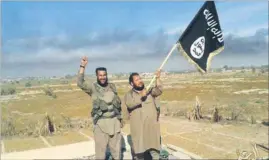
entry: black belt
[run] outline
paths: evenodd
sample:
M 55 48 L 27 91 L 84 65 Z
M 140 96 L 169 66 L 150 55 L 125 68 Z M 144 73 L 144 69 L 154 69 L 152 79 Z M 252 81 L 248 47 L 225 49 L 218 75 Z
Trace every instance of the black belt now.
M 118 116 L 115 114 L 113 115 L 108 117 L 104 116 L 102 116 L 98 119 L 108 119 L 113 118 Z

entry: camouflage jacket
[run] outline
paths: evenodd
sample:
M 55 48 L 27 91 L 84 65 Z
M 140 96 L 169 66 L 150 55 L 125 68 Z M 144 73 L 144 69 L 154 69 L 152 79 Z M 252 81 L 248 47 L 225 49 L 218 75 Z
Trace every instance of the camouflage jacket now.
M 117 96 L 116 86 L 112 83 L 110 83 L 105 87 L 100 86 L 97 82 L 91 83 L 86 83 L 84 79 L 84 74 L 79 74 L 78 77 L 77 86 L 80 88 L 92 98 L 92 103 L 93 105 L 91 115 L 95 124 L 96 124 L 99 119 L 104 118 L 111 118 L 116 117 L 120 120 L 122 119 L 121 114 L 121 101 L 118 95 Z

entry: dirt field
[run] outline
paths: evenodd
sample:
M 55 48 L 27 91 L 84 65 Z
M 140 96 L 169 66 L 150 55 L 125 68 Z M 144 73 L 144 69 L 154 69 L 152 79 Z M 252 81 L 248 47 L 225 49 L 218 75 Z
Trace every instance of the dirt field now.
M 183 119 L 167 117 L 162 117 L 161 122 L 162 142 L 164 145 L 171 144 L 182 148 L 188 151 L 204 158 L 215 159 L 233 159 L 237 158 L 236 153 L 237 149 L 241 150 L 252 151 L 251 142 L 254 142 L 268 146 L 268 127 L 261 125 L 250 126 L 246 125 L 231 125 L 211 124 L 204 122 L 190 122 Z M 3 142 L 5 149 L 5 153 L 33 149 L 69 144 L 79 142 L 92 140 L 93 136 L 91 131 L 87 129 L 70 131 L 58 136 L 50 136 L 42 138 L 16 138 L 9 140 L 4 140 Z M 122 130 L 124 134 L 129 135 L 129 124 L 126 124 Z M 260 156 L 264 157 L 268 156 L 268 153 L 260 149 L 258 149 Z
M 252 150 L 250 142 L 255 142 L 268 148 L 268 73 L 261 75 L 249 73 L 221 73 L 219 74 L 214 73 L 202 76 L 197 74 L 168 75 L 170 77 L 164 77 L 163 80 L 165 90 L 160 98 L 161 102 L 161 112 L 162 116 L 161 120 L 162 142 L 165 144 L 169 143 L 183 148 L 204 158 L 219 159 L 236 158 L 236 149 L 250 151 Z M 88 119 L 91 111 L 91 101 L 90 97 L 78 89 L 75 84 L 59 85 L 52 83 L 51 87 L 57 96 L 57 99 L 44 94 L 43 89 L 43 85 L 26 88 L 20 86 L 15 96 L 1 96 L 2 122 L 1 135 L 4 137 L 2 145 L 2 152 L 11 152 L 52 146 L 84 141 L 88 140 L 92 137 L 91 126 L 85 127 L 83 120 Z M 214 107 L 218 107 L 223 120 L 218 123 L 212 123 L 208 120 L 203 120 L 191 122 L 185 118 L 186 113 L 195 103 L 195 96 L 198 96 L 202 105 L 202 114 L 210 116 Z M 34 133 L 41 127 L 37 125 L 45 120 L 45 115 L 49 115 L 58 130 L 53 135 L 40 137 Z M 115 82 L 121 98 L 128 89 L 128 81 L 120 80 Z M 124 116 L 126 124 L 122 131 L 127 134 L 129 133 L 128 119 L 126 108 L 123 107 Z M 259 148 L 259 153 L 263 156 L 268 156 L 268 154 Z M 236 120 L 230 120 L 234 114 L 238 115 Z M 11 137 L 6 134 L 11 133 Z M 82 126 L 76 126 L 77 123 Z

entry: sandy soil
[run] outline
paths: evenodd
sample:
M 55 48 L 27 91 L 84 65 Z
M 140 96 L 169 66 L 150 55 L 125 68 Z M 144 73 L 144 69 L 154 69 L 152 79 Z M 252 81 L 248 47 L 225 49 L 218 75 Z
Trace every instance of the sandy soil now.
M 197 155 L 203 158 L 216 159 L 226 159 L 237 158 L 236 149 L 248 151 L 252 151 L 251 142 L 254 142 L 268 147 L 268 127 L 261 124 L 253 125 L 228 125 L 214 124 L 203 122 L 191 122 L 187 120 L 167 117 L 161 117 L 161 122 L 162 143 L 166 146 L 170 144 L 181 148 L 189 152 Z M 94 152 L 92 134 L 88 131 L 77 132 L 77 134 L 89 140 L 77 143 L 69 142 L 73 144 L 59 146 L 55 144 L 45 149 L 41 149 L 21 152 L 14 152 L 2 154 L 2 159 L 13 158 L 38 158 L 53 158 L 67 158 L 67 156 L 74 158 L 79 157 L 88 156 Z M 129 135 L 130 133 L 129 125 L 127 123 L 122 130 L 125 135 Z M 260 156 L 265 157 L 269 155 L 263 150 L 258 148 Z M 43 137 L 48 140 L 49 137 Z M 62 153 L 66 153 L 63 156 Z

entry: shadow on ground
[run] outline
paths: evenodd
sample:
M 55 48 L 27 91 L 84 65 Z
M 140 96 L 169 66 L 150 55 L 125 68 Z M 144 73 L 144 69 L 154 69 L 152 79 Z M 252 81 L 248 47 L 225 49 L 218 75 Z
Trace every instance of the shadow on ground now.
M 134 151 L 132 146 L 133 146 L 131 135 L 129 135 L 131 134 L 127 135 L 127 143 L 129 144 L 126 144 L 123 135 L 121 138 L 121 156 L 122 158 L 120 159 L 125 159 L 124 154 L 124 152 L 128 151 L 126 150 L 126 146 L 129 145 L 131 149 L 131 155 L 133 160 L 135 157 Z M 106 158 L 106 160 L 113 160 L 112 156 L 110 152 L 109 147 L 107 147 Z M 152 158 L 149 152 L 150 151 L 146 151 L 144 154 L 144 159 L 149 160 L 153 159 Z M 161 138 L 160 139 L 161 141 Z

